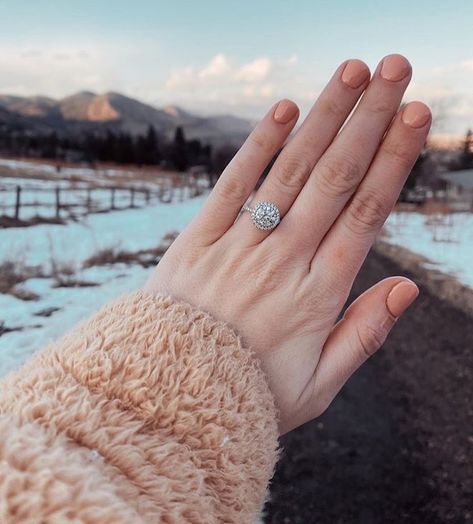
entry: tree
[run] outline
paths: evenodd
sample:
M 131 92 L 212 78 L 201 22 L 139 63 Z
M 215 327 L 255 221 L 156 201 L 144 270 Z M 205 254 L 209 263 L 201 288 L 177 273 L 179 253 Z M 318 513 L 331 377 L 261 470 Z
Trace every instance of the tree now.
M 179 171 L 184 171 L 188 168 L 189 162 L 187 152 L 187 146 L 183 130 L 181 126 L 176 128 L 173 145 L 173 164 L 175 168 Z
M 460 162 L 459 169 L 468 169 L 473 168 L 473 131 L 470 129 L 468 129 L 462 147 L 462 152 L 460 158 Z

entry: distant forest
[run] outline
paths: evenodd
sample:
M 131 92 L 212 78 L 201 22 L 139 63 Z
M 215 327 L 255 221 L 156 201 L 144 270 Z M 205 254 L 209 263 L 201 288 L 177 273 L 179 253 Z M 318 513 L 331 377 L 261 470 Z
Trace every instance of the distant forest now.
M 121 164 L 150 165 L 160 165 L 183 172 L 192 166 L 204 166 L 209 172 L 217 173 L 222 171 L 236 151 L 234 146 L 222 146 L 215 150 L 210 144 L 204 144 L 198 139 L 187 140 L 182 127 L 177 127 L 172 141 L 159 136 L 151 125 L 144 135 L 135 135 L 119 130 L 84 131 L 74 136 L 62 136 L 55 132 L 47 133 L 35 133 L 30 130 L 15 130 L 0 127 L 0 152 L 14 156 L 51 159 L 59 161 L 78 161 L 92 164 L 96 162 L 111 162 Z

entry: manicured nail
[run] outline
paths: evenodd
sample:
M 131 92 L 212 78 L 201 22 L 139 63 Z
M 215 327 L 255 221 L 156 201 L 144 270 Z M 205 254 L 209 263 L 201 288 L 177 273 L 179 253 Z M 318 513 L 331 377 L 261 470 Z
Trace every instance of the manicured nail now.
M 360 87 L 369 79 L 370 73 L 368 67 L 364 63 L 359 60 L 350 60 L 345 66 L 341 78 L 344 83 L 350 87 L 355 89 Z
M 420 102 L 412 102 L 407 105 L 403 110 L 402 115 L 402 119 L 404 123 L 413 128 L 420 128 L 426 125 L 430 118 L 431 114 L 429 108 L 424 104 Z
M 419 294 L 419 289 L 412 281 L 402 281 L 394 286 L 388 295 L 386 301 L 386 305 L 390 313 L 397 318 L 412 304 Z
M 279 123 L 285 124 L 292 120 L 296 116 L 298 112 L 298 108 L 292 101 L 284 99 L 285 100 L 280 101 L 277 106 L 274 113 L 274 120 Z
M 399 55 L 391 55 L 384 58 L 380 74 L 384 79 L 395 82 L 399 81 L 405 78 L 409 73 L 411 68 L 409 62 L 403 56 Z

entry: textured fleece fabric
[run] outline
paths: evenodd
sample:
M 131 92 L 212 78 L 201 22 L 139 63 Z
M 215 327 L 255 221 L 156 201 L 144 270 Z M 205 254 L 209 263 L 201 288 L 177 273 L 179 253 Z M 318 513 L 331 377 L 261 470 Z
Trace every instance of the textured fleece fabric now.
M 254 523 L 263 502 L 277 457 L 277 426 L 274 402 L 258 363 L 229 326 L 188 305 L 163 296 L 153 296 L 138 292 L 115 301 L 35 356 L 21 368 L 0 381 L 0 523 L 6 523 L 175 523 Z

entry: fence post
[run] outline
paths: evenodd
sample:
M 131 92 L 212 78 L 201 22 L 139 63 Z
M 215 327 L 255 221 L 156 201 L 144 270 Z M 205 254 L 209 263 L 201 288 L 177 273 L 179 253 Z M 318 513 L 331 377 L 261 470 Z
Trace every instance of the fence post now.
M 86 208 L 87 214 L 89 214 L 91 210 L 92 195 L 91 194 L 92 191 L 90 187 L 87 187 L 86 200 Z
M 114 187 L 112 187 L 111 190 L 111 201 L 110 208 L 111 210 L 115 210 L 116 209 L 115 204 L 115 192 L 116 188 Z
M 20 220 L 19 219 L 21 204 L 21 186 L 17 186 L 16 188 L 16 192 L 15 211 L 15 215 L 14 215 L 16 220 Z
M 135 206 L 135 189 L 136 188 L 132 187 L 130 189 L 130 203 L 129 207 L 131 208 L 134 208 Z
M 60 188 L 58 185 L 55 189 L 55 202 L 56 214 L 56 218 L 60 218 L 60 211 L 61 207 L 60 198 Z

